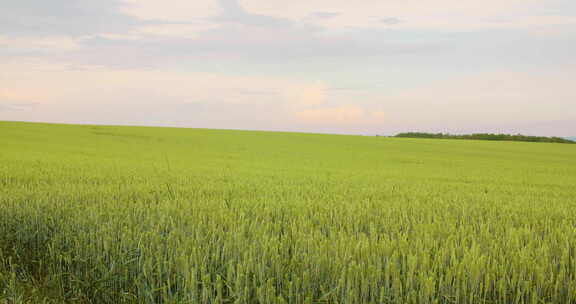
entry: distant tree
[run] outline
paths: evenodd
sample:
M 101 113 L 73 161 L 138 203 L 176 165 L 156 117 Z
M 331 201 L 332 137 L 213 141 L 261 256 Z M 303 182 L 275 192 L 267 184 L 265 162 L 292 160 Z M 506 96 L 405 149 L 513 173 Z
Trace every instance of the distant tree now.
M 519 134 L 514 135 L 506 134 L 479 133 L 463 135 L 455 135 L 439 133 L 410 132 L 409 132 L 397 134 L 395 137 L 409 138 L 421 138 L 444 139 L 460 139 L 483 140 L 506 141 L 538 142 L 561 143 L 572 144 L 576 144 L 576 142 L 565 138 L 555 137 L 530 136 Z

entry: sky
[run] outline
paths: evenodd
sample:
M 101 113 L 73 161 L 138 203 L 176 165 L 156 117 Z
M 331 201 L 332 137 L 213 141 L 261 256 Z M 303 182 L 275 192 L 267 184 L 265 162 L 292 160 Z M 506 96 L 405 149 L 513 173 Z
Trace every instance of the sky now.
M 380 135 L 390 135 L 405 131 L 464 133 L 485 132 L 556 136 L 576 136 L 576 1 L 572 0 L 250 0 L 2 0 L 0 4 L 0 120 L 127 125 L 139 125 Z

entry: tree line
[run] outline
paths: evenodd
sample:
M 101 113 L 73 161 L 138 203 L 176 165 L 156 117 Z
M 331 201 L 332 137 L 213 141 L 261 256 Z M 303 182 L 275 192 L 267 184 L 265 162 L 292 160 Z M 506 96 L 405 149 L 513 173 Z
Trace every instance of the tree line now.
M 559 137 L 530 136 L 519 134 L 515 135 L 507 134 L 503 134 L 481 133 L 460 135 L 456 135 L 445 133 L 435 133 L 413 132 L 406 132 L 395 135 L 395 137 L 410 138 L 423 138 L 446 139 L 461 139 L 482 140 L 505 141 L 539 142 L 562 143 L 575 144 L 576 142 L 574 141 Z

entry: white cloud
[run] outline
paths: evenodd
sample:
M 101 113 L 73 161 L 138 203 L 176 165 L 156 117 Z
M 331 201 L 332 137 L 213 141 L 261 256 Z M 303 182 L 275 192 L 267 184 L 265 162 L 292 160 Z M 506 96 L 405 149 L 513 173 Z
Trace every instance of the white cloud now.
M 312 84 L 307 84 L 303 86 L 299 87 L 292 87 L 288 88 L 283 92 L 286 99 L 289 100 L 292 105 L 296 107 L 301 107 L 314 106 L 321 105 L 327 102 L 328 97 L 327 90 L 327 86 L 322 82 L 316 82 Z
M 399 29 L 464 31 L 490 29 L 530 29 L 535 30 L 553 26 L 576 26 L 576 16 L 530 15 L 541 0 L 491 0 L 485 1 L 437 0 L 433 3 L 423 4 L 421 0 L 361 0 L 361 3 L 345 0 L 297 0 L 291 1 L 247 0 L 230 0 L 226 3 L 222 0 L 170 0 L 166 1 L 150 0 L 122 0 L 125 5 L 121 7 L 121 12 L 144 21 L 164 22 L 164 24 L 142 25 L 128 32 L 118 33 L 104 33 L 101 37 L 116 40 L 139 40 L 157 37 L 168 37 L 189 39 L 198 37 L 202 32 L 222 26 L 222 20 L 247 23 L 257 26 L 244 28 L 245 33 L 241 38 L 248 41 L 260 38 L 281 43 L 282 39 L 276 39 L 277 35 L 286 35 L 288 27 L 271 26 L 281 20 L 298 26 L 289 29 L 309 29 L 313 26 L 320 26 L 328 30 L 328 33 L 349 29 L 383 29 L 393 27 Z M 233 12 L 237 14 L 236 19 L 212 18 L 230 14 L 230 7 L 234 8 Z M 239 39 L 231 33 L 227 40 Z
M 20 37 L 0 36 L 0 48 L 29 51 L 70 51 L 77 50 L 82 48 L 81 42 L 82 38 L 73 38 L 65 36 L 53 36 L 36 38 Z
M 304 0 L 282 1 L 256 0 L 240 0 L 248 12 L 298 20 L 305 20 L 310 21 L 310 18 L 304 18 L 318 11 L 328 11 L 333 13 L 330 18 L 317 18 L 314 22 L 330 29 L 357 28 L 380 28 L 390 26 L 382 19 L 395 20 L 402 20 L 396 26 L 400 28 L 417 29 L 452 29 L 461 30 L 491 28 L 526 27 L 532 27 L 545 24 L 575 24 L 574 18 L 557 16 L 533 16 L 523 17 L 527 11 L 540 2 L 539 0 L 497 0 L 479 1 L 457 0 L 437 0 L 432 3 L 424 3 L 420 0 L 363 0 L 359 1 L 339 0 Z
M 394 122 L 399 123 L 410 120 L 425 123 L 447 125 L 453 123 L 457 123 L 473 125 L 496 123 L 503 124 L 512 121 L 531 121 L 559 119 L 574 119 L 574 100 L 576 100 L 576 92 L 571 89 L 576 78 L 576 67 L 566 67 L 560 70 L 541 69 L 519 72 L 505 70 L 488 72 L 432 83 L 427 86 L 417 87 L 394 96 L 381 97 L 381 102 L 386 111 L 391 113 Z
M 240 117 L 255 124 L 266 121 L 270 127 L 279 124 L 288 125 L 295 122 L 311 126 L 327 126 L 374 125 L 383 121 L 384 113 L 371 111 L 369 107 L 352 105 L 332 106 L 328 98 L 328 84 L 320 81 L 310 82 L 276 77 L 234 76 L 210 73 L 194 72 L 185 72 L 173 70 L 145 70 L 115 69 L 99 66 L 69 66 L 34 60 L 22 60 L 0 65 L 0 76 L 3 80 L 0 98 L 16 101 L 35 101 L 43 106 L 43 111 L 56 110 L 41 113 L 52 120 L 72 122 L 85 121 L 111 123 L 112 112 L 118 117 L 130 115 L 130 109 L 145 109 L 142 111 L 154 111 L 161 115 L 172 107 L 180 107 L 179 114 L 170 114 L 170 117 L 181 117 L 187 112 L 191 117 L 198 117 L 198 109 L 219 109 L 211 114 L 219 117 L 207 117 L 208 121 L 224 121 L 230 117 Z M 10 115 L 26 115 L 27 111 L 19 111 Z M 154 123 L 157 115 L 149 116 L 149 123 Z M 262 116 L 262 109 L 266 109 L 268 115 Z M 212 127 L 219 127 L 219 125 L 204 125 Z M 75 121 L 70 121 L 69 117 L 74 117 Z M 38 111 L 32 115 L 40 115 Z
M 216 0 L 166 0 L 162 1 L 156 0 L 123 0 L 124 4 L 121 9 L 122 13 L 144 20 L 153 20 L 173 22 L 193 22 L 218 15 L 220 12 L 220 8 Z
M 424 16 L 414 20 L 405 24 L 399 24 L 398 26 L 411 29 L 446 29 L 453 30 L 464 29 L 468 30 L 489 29 L 533 29 L 544 28 L 552 26 L 572 26 L 576 25 L 576 17 L 570 16 L 515 16 L 480 16 L 472 17 L 464 15 L 460 16 L 451 16 L 444 18 L 437 18 L 433 16 Z
M 28 103 L 35 102 L 43 98 L 39 95 L 32 90 L 17 90 L 6 88 L 0 87 L 0 102 L 11 102 Z
M 236 76 L 201 72 L 188 72 L 166 69 L 162 70 L 150 69 L 115 69 L 99 66 L 71 66 L 43 61 L 22 59 L 0 65 L 0 77 L 3 81 L 0 96 L 14 96 L 28 92 L 34 92 L 34 96 L 47 103 L 56 104 L 70 102 L 102 103 L 113 102 L 138 104 L 139 100 L 133 100 L 131 96 L 139 96 L 143 99 L 154 98 L 168 102 L 193 103 L 217 102 L 227 104 L 275 105 L 288 111 L 306 106 L 322 104 L 325 99 L 325 85 L 319 82 L 298 81 L 279 77 Z M 263 92 L 267 94 L 246 94 L 246 92 Z
M 151 0 L 122 0 L 124 4 L 120 9 L 121 13 L 134 17 L 143 21 L 152 21 L 160 23 L 152 24 L 140 25 L 129 31 L 121 32 L 113 32 L 103 33 L 99 35 L 104 38 L 114 40 L 139 40 L 148 39 L 156 37 L 167 37 L 188 39 L 195 38 L 201 33 L 214 28 L 219 25 L 210 18 L 221 15 L 221 9 L 216 0 L 169 0 L 165 1 Z
M 112 40 L 139 40 L 159 38 L 165 37 L 170 38 L 192 39 L 197 38 L 200 33 L 215 28 L 216 24 L 206 23 L 186 24 L 157 24 L 140 26 L 128 32 L 120 33 L 105 33 L 98 35 L 101 37 Z
M 553 25 L 576 25 L 576 17 L 570 16 L 530 15 L 535 7 L 542 6 L 541 0 L 490 0 L 486 1 L 456 0 L 437 0 L 432 3 L 424 3 L 420 0 L 361 0 L 361 2 L 345 0 L 295 0 L 291 1 L 249 0 L 237 0 L 239 5 L 248 13 L 255 15 L 266 16 L 291 20 L 297 24 L 309 23 L 322 26 L 328 29 L 337 30 L 353 28 L 383 28 L 390 27 L 393 20 L 393 27 L 408 29 L 467 30 L 498 28 L 534 28 Z M 121 9 L 122 13 L 144 20 L 151 20 L 178 23 L 206 24 L 200 27 L 215 26 L 217 22 L 210 18 L 223 14 L 221 3 L 217 0 L 170 0 L 166 1 L 150 0 L 122 0 L 125 4 Z
M 1 119 L 26 119 L 70 122 L 129 123 L 135 121 L 125 118 L 142 113 L 137 123 L 156 124 L 161 115 L 165 121 L 181 119 L 183 126 L 219 127 L 285 129 L 304 127 L 311 131 L 329 127 L 335 130 L 378 130 L 389 125 L 400 130 L 417 126 L 451 127 L 489 125 L 509 125 L 513 123 L 573 119 L 575 94 L 572 81 L 576 77 L 576 67 L 566 67 L 561 70 L 535 70 L 520 72 L 498 71 L 439 81 L 425 86 L 415 87 L 395 96 L 385 96 L 386 92 L 364 92 L 360 95 L 330 91 L 328 83 L 301 81 L 276 76 L 239 76 L 170 70 L 147 70 L 113 69 L 97 66 L 83 66 L 72 69 L 66 65 L 30 60 L 17 60 L 0 64 L 0 101 L 8 105 L 12 103 L 36 103 L 42 107 L 42 111 L 22 107 L 19 111 L 4 111 Z M 201 121 L 199 117 L 204 108 L 213 109 Z
M 172 24 L 150 25 L 139 28 L 138 31 L 143 34 L 159 36 L 191 37 L 195 37 L 199 32 L 207 30 L 214 28 L 214 25 L 205 23 L 203 24 Z

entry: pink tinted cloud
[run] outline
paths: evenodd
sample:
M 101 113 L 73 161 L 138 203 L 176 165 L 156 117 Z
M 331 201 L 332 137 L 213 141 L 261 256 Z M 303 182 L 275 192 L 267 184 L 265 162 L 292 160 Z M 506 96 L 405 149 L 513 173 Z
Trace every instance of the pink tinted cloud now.
M 383 111 L 369 111 L 366 109 L 358 106 L 350 105 L 343 105 L 345 106 L 328 107 L 313 109 L 302 110 L 295 113 L 296 118 L 302 122 L 321 125 L 369 125 L 383 122 L 385 115 Z

